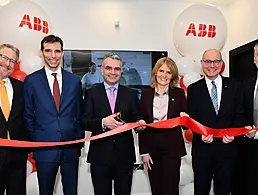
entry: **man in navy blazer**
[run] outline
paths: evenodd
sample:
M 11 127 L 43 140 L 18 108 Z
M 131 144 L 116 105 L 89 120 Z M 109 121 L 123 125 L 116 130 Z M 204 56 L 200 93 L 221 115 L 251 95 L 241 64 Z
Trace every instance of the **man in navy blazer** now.
M 204 78 L 190 85 L 188 88 L 187 98 L 188 110 L 190 117 L 204 125 L 211 128 L 223 128 L 244 127 L 243 94 L 239 83 L 235 79 L 223 77 L 219 74 L 222 66 L 222 57 L 220 51 L 214 49 L 210 49 L 204 52 L 201 62 L 203 71 L 205 75 Z M 211 134 L 206 136 L 194 133 L 192 144 L 192 150 L 194 178 L 194 195 L 209 195 L 212 178 L 214 182 L 214 193 L 220 195 L 229 195 L 232 178 L 233 169 L 236 161 L 237 149 L 236 143 L 233 136 L 224 135 L 224 138 L 214 138 Z M 213 97 L 216 93 L 216 98 Z
M 44 61 L 44 67 L 37 71 L 26 77 L 24 84 L 25 102 L 25 119 L 27 127 L 33 141 L 38 142 L 56 142 L 80 139 L 85 136 L 80 124 L 82 96 L 81 89 L 81 82 L 79 78 L 61 68 L 60 63 L 63 56 L 63 41 L 58 37 L 54 35 L 50 35 L 43 38 L 41 42 L 41 55 Z M 81 144 L 75 144 L 66 146 L 38 148 L 34 149 L 34 156 L 36 163 L 38 178 L 40 195 L 48 195 L 53 194 L 56 176 L 59 166 L 61 170 L 63 190 L 65 195 L 77 195 L 78 167 L 79 158 L 80 154 Z

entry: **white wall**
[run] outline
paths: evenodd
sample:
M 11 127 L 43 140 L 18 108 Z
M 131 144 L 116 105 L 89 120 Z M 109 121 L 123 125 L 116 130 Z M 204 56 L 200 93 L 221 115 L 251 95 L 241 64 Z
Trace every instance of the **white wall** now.
M 53 33 L 58 35 L 65 41 L 65 48 L 76 49 L 110 49 L 155 50 L 168 50 L 171 57 L 175 59 L 180 57 L 173 44 L 173 26 L 178 15 L 187 7 L 193 4 L 192 2 L 184 2 L 169 0 L 158 1 L 150 0 L 93 0 L 75 0 L 71 1 L 53 0 L 32 0 L 45 10 L 50 17 L 53 29 Z M 217 5 L 224 15 L 228 25 L 228 39 L 222 51 L 222 54 L 228 66 L 228 52 L 231 49 L 258 38 L 258 25 L 256 25 L 258 19 L 253 13 L 257 13 L 257 0 L 233 0 L 228 4 Z M 119 30 L 114 28 L 114 19 L 119 20 L 120 24 Z M 228 75 L 228 67 L 223 74 Z
M 258 27 L 257 6 L 257 0 L 238 0 L 229 5 L 228 14 L 227 20 L 229 28 L 228 43 L 229 49 L 231 49 L 239 46 L 249 42 L 258 38 Z
M 173 25 L 178 15 L 187 7 L 192 4 L 187 2 L 184 3 L 171 1 L 147 1 L 143 0 L 139 1 L 130 0 L 118 1 L 84 1 L 80 0 L 66 1 L 57 0 L 53 1 L 39 0 L 33 0 L 45 10 L 50 17 L 52 24 L 54 33 L 62 37 L 65 43 L 65 48 L 94 49 L 124 49 L 147 50 L 169 50 L 170 56 L 177 58 L 180 57 L 174 46 L 173 41 Z M 120 30 L 115 29 L 113 23 L 116 18 L 120 21 Z

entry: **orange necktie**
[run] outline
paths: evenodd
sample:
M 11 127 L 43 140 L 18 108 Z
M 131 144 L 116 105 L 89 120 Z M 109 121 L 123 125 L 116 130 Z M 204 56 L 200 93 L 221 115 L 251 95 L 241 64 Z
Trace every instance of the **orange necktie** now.
M 2 111 L 5 117 L 5 118 L 7 122 L 10 114 L 10 105 L 8 97 L 7 90 L 5 85 L 5 81 L 1 80 L 0 81 L 1 87 L 0 91 L 1 101 L 2 107 Z M 9 131 L 7 131 L 7 138 L 10 139 Z

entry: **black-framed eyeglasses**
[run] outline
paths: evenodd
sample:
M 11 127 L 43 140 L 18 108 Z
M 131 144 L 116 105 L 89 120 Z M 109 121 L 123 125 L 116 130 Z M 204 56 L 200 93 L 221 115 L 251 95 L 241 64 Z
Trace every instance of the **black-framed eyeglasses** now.
M 221 65 L 219 64 L 223 61 L 221 60 L 201 60 L 206 64 L 204 65 L 210 66 L 212 63 L 216 66 Z
M 8 57 L 2 54 L 0 54 L 0 58 L 2 61 L 11 63 L 12 65 L 16 65 L 17 63 L 17 61 L 13 59 L 11 59 Z

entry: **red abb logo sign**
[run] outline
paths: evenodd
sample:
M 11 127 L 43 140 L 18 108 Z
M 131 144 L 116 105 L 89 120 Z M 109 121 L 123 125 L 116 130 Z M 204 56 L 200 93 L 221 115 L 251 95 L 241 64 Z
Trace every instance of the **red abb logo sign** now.
M 28 29 L 32 29 L 36 31 L 42 31 L 43 33 L 48 34 L 49 30 L 48 22 L 40 19 L 41 18 L 35 17 L 33 17 L 33 26 L 32 28 L 32 23 L 29 15 L 25 14 L 23 17 L 22 21 L 20 22 L 19 27 L 24 27 L 22 26 L 26 25 L 30 28 Z
M 195 29 L 195 27 L 194 23 L 191 23 L 188 28 L 186 32 L 186 36 L 189 36 L 189 34 L 192 34 L 193 36 L 204 37 L 214 38 L 216 35 L 216 26 L 214 25 L 208 25 L 208 29 L 206 24 L 199 24 L 198 30 Z

